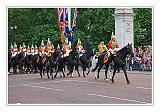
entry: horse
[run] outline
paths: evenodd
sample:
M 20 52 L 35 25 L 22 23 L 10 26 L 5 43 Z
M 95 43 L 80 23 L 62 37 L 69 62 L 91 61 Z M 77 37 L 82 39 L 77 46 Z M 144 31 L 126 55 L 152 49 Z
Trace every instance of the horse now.
M 32 59 L 32 63 L 33 69 L 34 73 L 33 71 L 34 74 L 38 72 L 39 62 L 39 54 L 35 54 Z
M 57 52 L 52 53 L 48 54 L 51 56 L 47 56 L 47 61 L 46 68 L 47 76 L 49 76 L 49 72 L 50 72 L 50 75 L 53 80 L 53 68 L 56 68 L 56 64 Z M 47 77 L 49 78 L 51 77 Z
M 26 58 L 25 62 L 26 66 L 26 72 L 28 73 L 32 72 L 32 58 L 33 60 L 32 55 L 28 55 L 24 58 Z
M 56 72 L 54 76 L 55 79 L 57 76 L 57 74 L 60 70 L 63 74 L 63 77 L 65 77 L 64 70 L 66 60 L 62 57 L 64 56 L 61 50 L 60 49 L 56 49 L 55 51 L 57 55 L 56 62 Z
M 88 71 L 86 75 L 88 75 L 90 71 L 90 67 L 92 67 L 88 65 L 90 64 L 91 66 L 91 58 L 94 54 L 92 49 L 91 44 L 88 43 L 90 42 L 86 42 L 86 44 L 85 42 L 83 46 L 84 46 L 85 53 L 82 54 L 82 56 L 80 56 L 80 61 L 82 66 L 83 74 L 84 78 L 85 77 L 85 73 L 87 67 L 88 69 Z
M 71 74 L 72 79 L 73 77 L 73 72 L 75 66 L 75 70 L 77 70 L 78 75 L 80 78 L 79 68 L 78 70 L 79 65 L 78 61 L 79 63 L 79 55 L 77 50 L 75 49 L 77 48 L 73 48 L 73 49 L 70 53 L 68 57 L 66 57 L 67 60 L 66 61 L 67 67 L 69 71 L 70 72 L 66 74 L 69 75 Z
M 46 62 L 46 56 L 47 55 L 43 54 L 42 55 L 38 57 L 39 63 L 39 67 L 41 79 L 42 77 L 42 72 L 44 76 L 45 75 L 44 72 L 45 72 Z M 48 78 L 50 77 L 48 76 L 47 76 Z
M 122 68 L 123 71 L 128 85 L 129 83 L 130 85 L 130 82 L 127 75 L 126 68 L 126 59 L 127 55 L 131 55 L 133 54 L 132 50 L 133 52 L 132 48 L 132 44 L 130 44 L 128 43 L 127 45 L 118 51 L 117 50 L 116 54 L 111 54 L 108 58 L 108 60 L 105 64 L 104 61 L 104 57 L 107 53 L 108 52 L 104 53 L 98 57 L 98 61 L 95 68 L 91 70 L 94 71 L 92 72 L 96 71 L 97 67 L 98 69 L 98 73 L 96 77 L 95 78 L 95 79 L 99 78 L 99 74 L 101 69 L 102 69 L 103 65 L 105 65 L 106 66 L 105 71 L 105 78 L 108 82 L 107 72 L 109 67 L 110 62 L 111 64 L 113 60 L 113 65 L 114 63 L 113 67 L 114 71 L 113 69 L 113 74 L 111 80 L 113 84 L 114 82 L 114 77 L 116 73 L 116 69 L 117 70 L 120 68 Z

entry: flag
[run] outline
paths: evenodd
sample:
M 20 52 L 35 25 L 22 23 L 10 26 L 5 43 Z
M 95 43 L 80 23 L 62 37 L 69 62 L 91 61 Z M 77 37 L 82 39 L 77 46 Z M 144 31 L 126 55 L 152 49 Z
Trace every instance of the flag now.
M 57 8 L 58 18 L 58 23 L 60 31 L 61 32 L 65 31 L 64 30 L 64 8 Z
M 70 13 L 71 9 L 69 8 L 65 8 L 65 33 L 69 34 L 70 32 Z
M 73 21 L 72 26 L 72 30 L 74 33 L 75 29 L 76 23 L 77 12 L 77 8 L 75 8 L 74 13 Z

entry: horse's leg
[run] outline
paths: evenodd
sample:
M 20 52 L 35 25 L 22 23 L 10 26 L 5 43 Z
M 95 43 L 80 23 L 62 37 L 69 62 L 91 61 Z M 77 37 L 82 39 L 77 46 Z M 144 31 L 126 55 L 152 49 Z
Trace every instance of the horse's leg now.
M 114 77 L 116 72 L 116 68 L 114 68 L 112 79 L 112 83 L 114 83 Z
M 71 77 L 73 78 L 74 77 L 73 72 L 73 68 L 71 71 Z
M 42 67 L 40 67 L 40 75 L 42 79 Z
M 106 64 L 105 75 L 105 80 L 108 81 L 107 73 L 108 73 L 109 64 Z
M 82 65 L 83 73 L 84 78 L 85 76 L 85 67 L 86 66 Z
M 49 65 L 47 65 L 46 69 L 48 80 L 50 78 L 49 75 Z
M 52 64 L 51 62 L 50 69 L 50 75 L 53 80 L 53 73 Z
M 43 76 L 46 74 L 44 73 L 45 71 L 45 66 L 43 64 Z
M 100 64 L 99 68 L 98 69 L 97 79 L 99 79 L 99 75 L 101 68 L 102 70 L 103 64 Z
M 80 76 L 80 74 L 77 66 L 77 71 L 79 78 Z
M 55 73 L 54 78 L 58 77 L 57 76 L 58 70 L 58 66 L 56 69 L 56 75 Z
M 63 77 L 65 77 L 64 70 L 62 68 Z
M 70 70 L 68 74 L 67 72 L 67 76 L 70 75 L 71 71 Z
M 125 77 L 128 85 L 129 83 L 130 85 L 130 82 L 127 75 L 126 68 L 127 67 L 123 67 L 122 69 L 125 75 Z

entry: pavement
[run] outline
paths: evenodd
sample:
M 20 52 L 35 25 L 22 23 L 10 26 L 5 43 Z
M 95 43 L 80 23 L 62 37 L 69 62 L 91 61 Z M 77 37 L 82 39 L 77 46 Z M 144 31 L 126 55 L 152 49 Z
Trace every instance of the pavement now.
M 128 72 L 128 77 L 131 83 L 130 85 L 127 85 L 124 75 L 122 72 L 116 74 L 115 79 L 115 83 L 107 82 L 104 78 L 104 74 L 103 70 L 100 74 L 100 79 L 96 80 L 95 79 L 94 77 L 96 72 L 90 72 L 89 76 L 83 77 L 84 76 L 78 77 L 76 70 L 75 72 L 74 70 L 74 79 L 69 76 L 64 77 L 60 77 L 60 73 L 58 74 L 56 79 L 47 79 L 46 75 L 42 77 L 41 79 L 39 74 L 26 74 L 8 75 L 8 105 L 33 105 L 31 104 L 37 105 L 41 104 L 46 105 L 63 105 L 61 104 L 69 105 L 76 104 L 82 105 L 80 104 L 91 105 L 95 104 L 104 105 L 109 105 L 118 104 L 128 105 L 128 104 L 132 105 L 136 104 L 145 105 L 150 105 L 153 103 L 152 100 L 152 74 L 151 72 L 147 72 L 147 76 L 145 73 L 141 72 Z M 82 71 L 80 71 L 80 74 L 82 74 Z

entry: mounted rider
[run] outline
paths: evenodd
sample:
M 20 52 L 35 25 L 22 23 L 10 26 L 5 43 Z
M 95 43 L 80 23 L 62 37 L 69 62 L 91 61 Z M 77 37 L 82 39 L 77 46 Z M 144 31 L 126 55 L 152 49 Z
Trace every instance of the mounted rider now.
M 69 47 L 71 46 L 67 43 L 69 42 L 65 42 L 63 45 L 62 52 L 63 50 L 64 57 L 70 56 L 69 55 L 69 54 L 72 50 L 73 49 Z
M 46 46 L 44 44 L 43 40 L 42 40 L 40 48 L 40 56 L 43 55 L 45 55 L 47 51 L 46 50 Z
M 104 40 L 102 39 L 98 46 L 99 54 L 99 55 L 103 54 L 103 53 L 108 51 L 108 50 L 105 44 L 104 45 Z
M 32 43 L 31 50 L 31 55 L 34 56 L 34 50 L 35 52 L 34 47 Z
M 12 53 L 12 57 L 15 57 L 17 55 L 18 51 L 17 46 L 15 41 Z
M 46 53 L 48 57 L 51 57 L 52 51 L 52 46 L 50 41 L 48 37 L 47 46 L 46 44 L 46 49 L 47 53 Z
M 112 31 L 111 39 L 108 43 L 108 49 L 110 53 L 116 55 L 116 53 L 119 49 L 119 46 L 116 40 L 116 36 L 112 34 L 114 33 Z
M 52 43 L 51 48 L 52 46 L 51 52 L 54 53 L 55 51 L 55 49 Z
M 21 44 L 18 51 L 18 55 L 20 53 L 22 53 L 23 49 L 22 51 L 22 47 Z
M 79 57 L 81 57 L 85 52 L 85 51 L 81 43 L 80 39 L 79 38 L 77 44 L 76 48 L 77 48 L 79 53 Z
M 39 53 L 39 51 L 37 45 L 35 45 L 34 54 L 34 55 L 38 55 Z
M 24 57 L 26 57 L 27 53 L 27 51 L 25 43 L 23 43 L 22 48 L 22 52 L 24 53 Z
M 103 38 L 98 46 L 99 53 L 98 54 L 98 55 L 102 55 L 105 54 L 104 57 L 103 61 L 104 61 L 105 64 L 108 60 L 108 52 L 107 54 L 108 50 L 105 44 L 104 45 L 104 40 Z
M 9 52 L 13 53 L 11 52 L 13 52 L 13 47 L 12 42 L 9 50 Z
M 27 55 L 31 55 L 31 50 L 29 45 L 28 44 L 27 51 Z

